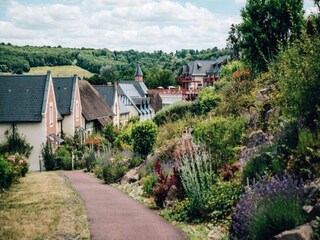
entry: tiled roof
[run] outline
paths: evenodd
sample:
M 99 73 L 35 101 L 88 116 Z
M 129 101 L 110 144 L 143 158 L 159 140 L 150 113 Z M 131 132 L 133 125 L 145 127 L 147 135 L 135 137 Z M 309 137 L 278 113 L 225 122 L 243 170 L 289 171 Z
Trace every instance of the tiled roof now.
M 76 80 L 77 76 L 76 75 L 72 77 L 53 77 L 53 80 L 55 95 L 57 106 L 59 112 L 62 116 L 70 114 L 73 107 L 74 96 L 75 90 Z
M 83 116 L 85 117 L 87 121 L 98 120 L 102 123 L 101 119 L 105 119 L 106 118 L 111 117 L 114 115 L 112 111 L 109 106 L 105 103 L 103 99 L 94 87 L 86 81 L 82 79 L 79 83 L 80 95 L 81 99 L 82 111 Z
M 50 75 L 49 71 L 47 75 L 0 75 L 0 122 L 38 122 L 42 121 L 42 115 L 45 111 L 45 104 L 44 99 L 47 98 Z

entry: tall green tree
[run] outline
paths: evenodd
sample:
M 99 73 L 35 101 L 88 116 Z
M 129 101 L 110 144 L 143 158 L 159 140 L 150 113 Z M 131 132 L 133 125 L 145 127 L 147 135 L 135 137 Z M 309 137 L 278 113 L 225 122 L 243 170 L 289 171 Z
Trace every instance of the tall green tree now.
M 303 26 L 304 22 L 303 13 L 303 0 L 248 0 L 244 8 L 242 9 L 241 14 L 243 21 L 239 27 L 240 36 L 241 40 L 240 45 L 242 49 L 243 56 L 248 62 L 251 65 L 252 69 L 259 72 L 267 70 L 267 66 L 281 48 L 286 47 L 290 41 L 291 42 L 298 37 Z

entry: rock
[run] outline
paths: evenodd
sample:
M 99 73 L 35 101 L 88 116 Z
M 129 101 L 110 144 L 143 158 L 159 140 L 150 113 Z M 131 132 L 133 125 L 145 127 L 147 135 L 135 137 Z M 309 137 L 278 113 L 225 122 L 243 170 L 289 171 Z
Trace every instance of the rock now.
M 309 200 L 311 204 L 315 204 L 320 196 L 320 178 L 319 178 L 314 181 L 310 183 L 305 185 L 304 190 L 305 194 L 305 198 Z
M 312 235 L 313 231 L 310 223 L 308 223 L 291 230 L 285 231 L 273 237 L 274 240 L 312 240 Z
M 247 145 L 248 148 L 255 147 L 264 143 L 268 141 L 268 139 L 266 135 L 264 134 L 262 130 L 257 130 L 259 131 L 254 131 L 250 133 L 248 140 Z
M 219 226 L 215 226 L 217 227 L 213 227 L 215 228 L 209 232 L 208 236 L 208 240 L 218 240 L 223 238 L 224 236 L 225 238 L 226 231 L 227 230 Z
M 304 206 L 303 209 L 309 216 L 311 219 L 315 219 L 318 216 L 320 216 L 320 204 L 318 204 L 314 206 Z
M 165 203 L 165 207 L 172 207 L 174 203 L 177 199 L 179 191 L 177 187 L 174 185 L 172 185 L 169 190 L 167 194 L 166 199 L 164 205 Z
M 140 166 L 135 168 L 134 168 L 130 170 L 130 171 L 125 174 L 121 180 L 121 184 L 130 183 L 132 183 L 138 181 L 140 178 L 140 171 L 141 167 Z

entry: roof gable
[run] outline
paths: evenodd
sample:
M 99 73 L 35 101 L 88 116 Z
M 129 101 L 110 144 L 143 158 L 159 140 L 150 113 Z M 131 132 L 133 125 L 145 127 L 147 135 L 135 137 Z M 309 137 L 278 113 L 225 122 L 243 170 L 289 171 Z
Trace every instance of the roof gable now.
M 72 77 L 53 77 L 53 82 L 55 94 L 56 102 L 58 110 L 61 115 L 70 115 L 70 114 L 73 109 L 74 97 L 77 77 L 76 75 Z
M 79 81 L 80 98 L 81 96 L 82 113 L 84 117 L 85 117 L 87 121 L 98 120 L 101 118 L 110 117 L 114 115 L 112 111 L 109 106 L 105 103 L 103 99 L 94 87 L 88 82 L 84 80 Z
M 48 93 L 48 89 L 50 78 L 50 72 L 46 75 L 0 75 L 0 122 L 38 122 L 42 121 L 42 115 L 45 111 L 46 101 Z

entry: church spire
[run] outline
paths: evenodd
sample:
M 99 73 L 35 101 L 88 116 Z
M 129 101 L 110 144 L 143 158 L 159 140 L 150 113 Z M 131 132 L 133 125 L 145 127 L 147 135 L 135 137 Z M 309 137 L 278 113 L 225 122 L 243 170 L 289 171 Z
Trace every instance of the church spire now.
M 143 73 L 139 64 L 138 67 L 136 69 L 135 76 L 135 80 L 138 81 L 143 81 Z

